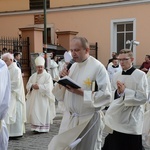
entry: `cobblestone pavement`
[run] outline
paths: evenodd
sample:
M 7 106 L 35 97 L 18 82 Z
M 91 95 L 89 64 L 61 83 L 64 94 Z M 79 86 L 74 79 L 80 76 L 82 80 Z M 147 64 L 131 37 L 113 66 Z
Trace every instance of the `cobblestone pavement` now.
M 48 133 L 34 133 L 31 131 L 30 130 L 30 125 L 28 124 L 26 124 L 26 132 L 23 136 L 22 138 L 15 140 L 10 140 L 9 143 L 8 150 L 48 150 L 48 145 L 54 135 L 56 135 L 58 132 L 61 120 L 60 117 L 58 120 L 58 118 L 54 120 L 54 124 L 51 125 L 50 132 Z

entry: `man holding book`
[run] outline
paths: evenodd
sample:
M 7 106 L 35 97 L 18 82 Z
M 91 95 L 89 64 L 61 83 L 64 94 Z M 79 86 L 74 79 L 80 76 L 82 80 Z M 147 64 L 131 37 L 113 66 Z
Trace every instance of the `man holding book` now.
M 76 83 L 79 88 L 74 88 L 68 85 L 63 86 L 57 83 L 53 89 L 53 93 L 58 101 L 64 101 L 66 109 L 62 122 L 60 127 L 59 134 L 55 136 L 52 140 L 49 145 L 49 150 L 71 150 L 69 149 L 77 150 L 81 150 L 85 149 L 90 150 L 101 150 L 101 134 L 104 126 L 103 119 L 103 115 L 100 109 L 104 106 L 109 104 L 111 100 L 111 88 L 108 75 L 106 70 L 103 64 L 88 54 L 90 50 L 89 44 L 86 38 L 80 37 L 74 37 L 71 42 L 71 51 L 73 59 L 75 62 L 70 69 L 64 68 L 60 74 L 62 77 L 67 76 L 72 80 Z M 94 90 L 93 86 L 96 82 L 97 88 Z

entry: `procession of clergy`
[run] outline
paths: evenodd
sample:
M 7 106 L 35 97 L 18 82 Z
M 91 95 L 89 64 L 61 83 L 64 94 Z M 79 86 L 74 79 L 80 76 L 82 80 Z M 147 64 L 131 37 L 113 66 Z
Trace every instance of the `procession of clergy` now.
M 56 116 L 55 105 L 55 100 L 60 101 L 63 112 L 63 117 L 58 134 L 50 142 L 48 146 L 48 150 L 150 150 L 150 103 L 148 99 L 150 92 L 150 68 L 146 73 L 132 66 L 134 58 L 132 52 L 128 49 L 121 50 L 117 58 L 113 59 L 107 68 L 107 70 L 101 62 L 89 55 L 89 44 L 86 38 L 82 37 L 76 37 L 71 40 L 71 50 L 65 53 L 67 61 L 63 65 L 62 70 L 56 73 L 44 70 L 45 62 L 43 57 L 39 56 L 35 59 L 36 71 L 35 73 L 31 75 L 26 86 L 27 94 L 25 95 L 21 70 L 14 61 L 13 54 L 7 53 L 3 54 L 0 61 L 0 150 L 7 150 L 9 139 L 14 138 L 21 138 L 25 132 L 25 123 L 31 123 L 31 131 L 36 132 L 50 132 L 50 126 Z M 82 88 L 76 89 L 70 86 L 65 87 L 53 81 L 55 77 L 54 73 L 62 77 L 67 75 L 77 83 Z M 71 59 L 75 60 L 70 69 L 67 69 L 67 65 Z M 51 62 L 51 65 L 56 66 L 55 62 Z

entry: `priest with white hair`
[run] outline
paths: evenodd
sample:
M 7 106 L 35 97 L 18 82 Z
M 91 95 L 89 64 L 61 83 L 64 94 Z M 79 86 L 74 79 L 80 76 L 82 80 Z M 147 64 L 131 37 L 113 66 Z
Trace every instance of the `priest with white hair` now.
M 2 55 L 2 58 L 5 62 L 7 64 L 10 75 L 11 85 L 11 97 L 10 106 L 6 115 L 5 119 L 9 133 L 9 137 L 11 138 L 15 138 L 22 137 L 24 132 L 25 132 L 25 128 L 24 124 L 26 121 L 26 115 L 25 98 L 24 87 L 23 83 L 22 74 L 20 68 L 19 69 L 14 61 L 13 63 L 13 55 L 9 53 L 6 53 Z
M 55 98 L 53 94 L 52 95 L 53 83 L 52 78 L 50 74 L 46 72 L 46 71 L 44 68 L 45 61 L 43 57 L 42 56 L 38 56 L 35 60 L 35 63 L 37 72 L 35 73 L 30 77 L 26 87 L 28 92 L 26 97 L 27 99 L 27 122 L 31 124 L 31 131 L 40 132 L 49 132 L 51 122 L 52 123 L 53 123 L 53 119 L 55 116 Z
M 0 150 L 7 150 L 8 145 L 8 141 L 9 137 L 6 125 L 4 119 L 5 116 L 8 110 L 10 99 L 11 94 L 10 79 L 9 72 L 7 67 L 5 63 L 0 59 Z

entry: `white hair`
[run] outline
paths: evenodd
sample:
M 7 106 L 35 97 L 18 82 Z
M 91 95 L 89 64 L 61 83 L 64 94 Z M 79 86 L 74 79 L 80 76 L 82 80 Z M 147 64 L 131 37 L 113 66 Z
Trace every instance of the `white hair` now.
M 5 53 L 2 55 L 2 59 L 5 58 L 12 59 L 13 61 L 14 57 L 13 54 L 9 53 Z

